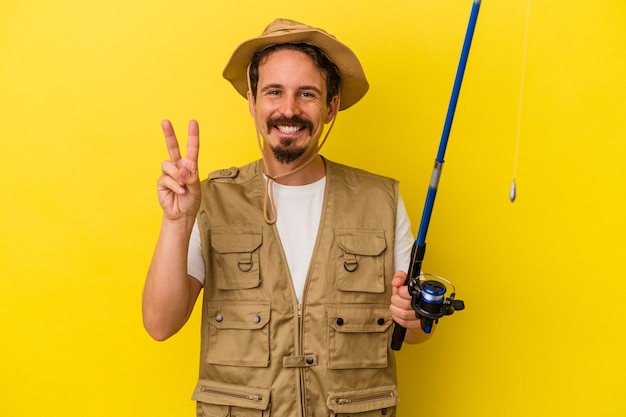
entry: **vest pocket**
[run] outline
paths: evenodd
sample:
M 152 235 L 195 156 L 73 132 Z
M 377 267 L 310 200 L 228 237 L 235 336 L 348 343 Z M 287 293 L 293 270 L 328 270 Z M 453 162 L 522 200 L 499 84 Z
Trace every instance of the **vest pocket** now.
M 328 325 L 328 340 L 329 346 L 328 369 L 383 368 L 387 367 L 388 359 L 389 331 L 392 321 L 388 305 L 356 304 L 343 304 L 341 305 L 327 305 L 326 309 Z
M 259 249 L 262 243 L 262 232 L 260 228 L 250 228 L 216 227 L 211 229 L 211 245 L 215 252 L 215 259 L 214 263 L 216 270 L 214 276 L 218 289 L 231 290 L 255 288 L 259 286 L 260 280 Z
M 339 290 L 346 291 L 374 293 L 383 293 L 385 289 L 384 274 L 384 258 L 383 253 L 387 247 L 383 230 L 338 229 L 335 233 L 336 242 L 339 249 L 337 272 L 337 286 Z
M 191 399 L 197 401 L 197 417 L 270 417 L 269 409 L 270 391 L 267 389 L 258 389 L 245 387 L 202 379 L 200 379 L 197 384 Z
M 270 304 L 256 301 L 221 301 L 221 302 L 206 302 L 206 319 L 208 323 L 208 341 L 207 362 L 212 364 L 238 366 L 261 367 L 267 367 L 270 359 L 269 340 Z
M 395 411 L 399 401 L 398 393 L 395 385 L 367 389 L 346 391 L 332 391 L 328 393 L 327 404 L 328 408 L 333 412 L 332 416 L 339 417 L 372 417 L 379 416 L 391 417 L 395 416 Z

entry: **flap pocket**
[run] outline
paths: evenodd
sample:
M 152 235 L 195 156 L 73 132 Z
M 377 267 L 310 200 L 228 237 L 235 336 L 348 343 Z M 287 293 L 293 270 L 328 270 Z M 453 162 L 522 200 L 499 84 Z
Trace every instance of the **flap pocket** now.
M 269 340 L 270 304 L 253 301 L 206 302 L 206 319 L 209 325 L 208 338 L 207 362 L 212 364 L 236 366 L 267 367 L 270 360 Z
M 211 230 L 210 244 L 215 254 L 212 261 L 213 269 L 211 275 L 216 281 L 217 288 L 225 290 L 239 290 L 259 287 L 260 281 L 260 258 L 259 253 L 263 238 L 261 228 L 252 227 L 216 227 Z
M 260 410 L 267 410 L 269 405 L 270 395 L 270 389 L 251 388 L 202 379 L 200 378 L 192 396 L 193 400 L 209 404 L 239 407 Z
M 387 409 L 396 407 L 399 403 L 399 396 L 395 385 L 379 387 L 359 390 L 341 391 L 332 391 L 328 393 L 327 406 L 337 415 L 347 415 L 347 413 L 363 413 L 373 411 L 378 411 L 371 415 L 394 415 Z M 381 410 L 387 410 L 382 413 Z
M 328 325 L 328 368 L 336 369 L 385 368 L 388 364 L 388 349 L 390 334 L 390 329 L 392 321 L 388 305 L 354 304 L 345 304 L 341 305 L 326 305 Z
M 383 293 L 385 289 L 385 270 L 384 253 L 387 248 L 384 230 L 380 229 L 373 230 L 369 229 L 336 229 L 335 238 L 337 246 L 337 274 L 336 279 L 338 290 L 343 291 L 373 293 Z

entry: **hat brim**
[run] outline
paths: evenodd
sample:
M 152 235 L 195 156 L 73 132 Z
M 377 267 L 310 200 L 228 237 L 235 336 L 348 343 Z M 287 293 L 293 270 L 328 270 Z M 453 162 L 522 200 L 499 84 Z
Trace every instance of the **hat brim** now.
M 368 90 L 369 86 L 362 67 L 357 57 L 351 49 L 330 35 L 320 30 L 312 28 L 294 30 L 286 32 L 270 33 L 251 39 L 240 44 L 231 57 L 223 72 L 223 77 L 230 81 L 237 91 L 246 99 L 248 89 L 247 68 L 255 53 L 272 45 L 285 43 L 300 42 L 309 44 L 319 47 L 338 68 L 342 81 L 342 85 L 340 89 L 340 111 L 348 108 L 360 100 Z

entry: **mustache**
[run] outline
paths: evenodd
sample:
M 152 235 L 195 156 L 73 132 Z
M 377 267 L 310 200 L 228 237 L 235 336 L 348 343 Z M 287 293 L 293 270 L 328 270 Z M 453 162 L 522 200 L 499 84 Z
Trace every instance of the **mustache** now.
M 268 131 L 275 127 L 280 126 L 288 126 L 304 128 L 309 130 L 309 132 L 312 132 L 314 127 L 311 120 L 295 115 L 291 117 L 280 116 L 273 118 L 267 119 L 267 129 Z

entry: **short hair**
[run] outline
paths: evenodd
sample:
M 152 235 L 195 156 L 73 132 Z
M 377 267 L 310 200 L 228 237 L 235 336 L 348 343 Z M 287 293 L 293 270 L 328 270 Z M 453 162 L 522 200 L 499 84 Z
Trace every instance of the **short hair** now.
M 325 73 L 326 77 L 327 101 L 328 106 L 334 96 L 338 95 L 342 82 L 338 67 L 325 55 L 321 49 L 308 43 L 295 42 L 293 43 L 285 43 L 272 45 L 262 50 L 255 52 L 252 58 L 249 69 L 250 88 L 255 101 L 257 96 L 258 80 L 259 74 L 258 69 L 260 62 L 274 52 L 282 50 L 293 50 L 301 52 L 309 56 L 317 67 Z

